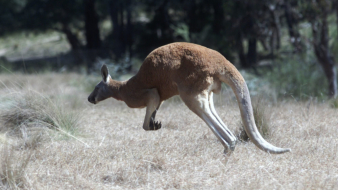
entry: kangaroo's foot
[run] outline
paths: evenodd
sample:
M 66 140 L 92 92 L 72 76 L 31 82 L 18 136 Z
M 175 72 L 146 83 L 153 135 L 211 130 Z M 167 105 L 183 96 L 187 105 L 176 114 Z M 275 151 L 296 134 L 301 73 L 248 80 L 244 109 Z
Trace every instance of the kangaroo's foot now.
M 237 143 L 236 139 L 235 141 L 231 141 L 228 146 L 228 148 L 232 151 L 234 151 Z
M 156 130 L 160 129 L 162 125 L 161 122 L 157 121 L 151 121 L 149 125 L 149 130 Z
M 233 152 L 235 149 L 237 143 L 236 139 L 235 141 L 231 141 L 229 144 L 228 142 L 225 144 L 222 143 L 224 147 L 224 154 L 227 154 L 229 152 Z

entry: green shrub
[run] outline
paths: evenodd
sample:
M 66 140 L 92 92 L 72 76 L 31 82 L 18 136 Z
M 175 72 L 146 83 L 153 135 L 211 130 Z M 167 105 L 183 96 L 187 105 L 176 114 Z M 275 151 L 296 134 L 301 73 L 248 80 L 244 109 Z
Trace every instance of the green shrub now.
M 328 83 L 323 72 L 314 55 L 310 53 L 306 56 L 291 55 L 286 58 L 281 59 L 276 61 L 271 72 L 268 73 L 268 78 L 271 83 L 276 89 L 279 96 L 293 97 L 299 99 L 306 99 L 310 97 L 317 97 L 322 98 L 326 97 L 328 90 Z

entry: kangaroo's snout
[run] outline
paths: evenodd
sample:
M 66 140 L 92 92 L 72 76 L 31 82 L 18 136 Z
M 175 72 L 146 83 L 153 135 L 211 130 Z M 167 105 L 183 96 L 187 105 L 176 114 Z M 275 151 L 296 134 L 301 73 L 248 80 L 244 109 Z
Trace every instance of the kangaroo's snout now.
M 96 104 L 95 98 L 91 96 L 89 96 L 88 99 L 89 102 L 95 104 Z

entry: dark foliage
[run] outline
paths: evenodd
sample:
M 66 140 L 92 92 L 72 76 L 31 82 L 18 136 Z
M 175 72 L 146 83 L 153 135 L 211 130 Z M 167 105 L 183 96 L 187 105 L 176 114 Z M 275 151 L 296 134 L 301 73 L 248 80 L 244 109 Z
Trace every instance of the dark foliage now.
M 179 41 L 186 41 L 203 45 L 217 50 L 233 62 L 237 62 L 242 68 L 256 69 L 262 61 L 271 61 L 279 57 L 286 50 L 282 50 L 282 29 L 286 29 L 292 54 L 305 55 L 310 48 L 316 56 L 318 62 L 322 67 L 329 83 L 329 97 L 337 97 L 337 89 L 335 61 L 329 45 L 329 28 L 328 19 L 330 15 L 338 17 L 338 0 L 315 0 L 311 1 L 303 0 L 240 0 L 223 1 L 219 0 L 86 0 L 75 0 L 71 1 L 63 0 L 0 0 L 0 36 L 23 30 L 37 31 L 56 30 L 64 34 L 71 47 L 70 55 L 74 58 L 74 66 L 84 65 L 92 69 L 97 58 L 110 59 L 117 63 L 125 63 L 124 68 L 130 71 L 133 58 L 143 59 L 152 50 L 162 45 Z M 306 22 L 311 25 L 312 38 L 302 36 L 299 27 L 302 22 Z M 111 29 L 103 34 L 102 30 L 108 30 L 101 26 L 101 22 L 111 21 Z M 308 47 L 310 42 L 312 47 Z

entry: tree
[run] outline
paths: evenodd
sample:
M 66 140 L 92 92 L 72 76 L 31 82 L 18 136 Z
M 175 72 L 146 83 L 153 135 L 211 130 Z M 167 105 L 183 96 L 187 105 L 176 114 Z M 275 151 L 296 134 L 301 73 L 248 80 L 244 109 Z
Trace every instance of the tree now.
M 0 0 L 0 36 L 5 34 L 16 30 L 20 27 L 21 23 L 16 17 L 18 13 L 22 10 L 24 6 L 24 2 L 19 0 L 5 1 L 7 0 Z
M 76 59 L 75 64 L 78 65 L 87 62 L 87 68 L 90 69 L 96 57 L 102 55 L 102 51 L 99 27 L 99 17 L 96 10 L 96 0 L 76 0 L 72 1 L 62 0 L 57 1 L 51 0 L 27 0 L 22 9 L 17 15 L 18 18 L 21 22 L 20 28 L 16 29 L 31 30 L 44 31 L 52 29 L 64 33 L 71 47 L 71 53 Z M 81 42 L 77 34 L 80 31 L 84 31 L 85 37 L 85 43 Z M 87 53 L 80 53 L 85 51 Z
M 291 44 L 292 44 L 296 52 L 302 53 L 304 50 L 304 45 L 301 39 L 301 37 L 297 27 L 301 16 L 300 16 L 299 12 L 295 10 L 297 6 L 297 0 L 284 0 L 284 6 L 283 4 L 284 10 L 284 15 L 286 22 L 289 35 Z M 294 5 L 296 6 L 292 6 L 292 4 Z
M 124 2 L 120 0 L 110 0 L 108 1 L 109 11 L 113 27 L 112 36 L 112 48 L 115 56 L 115 60 L 117 61 L 122 58 L 123 54 L 125 54 L 126 49 L 124 35 Z
M 82 48 L 83 46 L 74 31 L 75 30 L 79 30 L 81 27 L 79 23 L 83 20 L 83 5 L 82 0 L 76 0 L 72 1 L 62 0 L 58 1 L 48 0 L 27 0 L 23 5 L 23 7 L 20 12 L 16 15 L 17 19 L 21 22 L 20 27 L 17 27 L 17 30 L 32 30 L 45 31 L 51 29 L 59 31 L 65 34 L 68 41 L 73 51 Z
M 87 65 L 87 71 L 89 71 L 92 67 L 96 57 L 100 55 L 101 51 L 101 43 L 99 27 L 99 19 L 96 11 L 95 0 L 84 0 L 85 8 L 84 10 L 85 14 L 85 34 L 86 40 L 87 58 L 88 56 Z
M 305 17 L 311 24 L 313 39 L 312 45 L 313 43 L 314 52 L 319 63 L 322 67 L 329 83 L 329 97 L 333 98 L 337 97 L 338 93 L 337 84 L 337 76 L 335 62 L 333 55 L 330 51 L 329 42 L 329 28 L 327 19 L 332 7 L 332 2 L 327 0 L 314 0 L 316 1 L 306 2 L 302 1 L 303 9 L 303 13 Z
M 92 50 L 96 50 L 101 48 L 101 44 L 100 33 L 98 23 L 99 25 L 99 19 L 97 13 L 95 9 L 95 0 L 85 0 L 85 27 L 86 45 L 87 49 Z
M 244 68 L 252 68 L 257 65 L 260 58 L 266 58 L 264 57 L 273 58 L 276 52 L 280 47 L 280 27 L 279 16 L 277 13 L 278 9 L 280 8 L 279 1 L 268 1 L 264 0 L 260 1 L 237 0 L 232 4 L 228 4 L 232 7 L 228 14 L 230 14 L 231 18 L 232 31 L 232 38 L 236 40 L 234 49 L 236 50 L 240 61 L 241 66 Z M 258 48 L 258 43 L 261 43 L 265 50 L 270 52 L 268 56 L 259 55 Z M 247 49 L 245 49 L 244 42 L 247 41 Z M 231 35 L 227 37 L 231 39 Z

